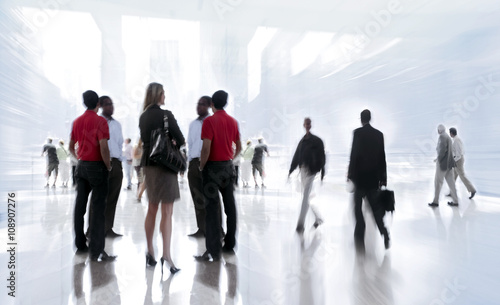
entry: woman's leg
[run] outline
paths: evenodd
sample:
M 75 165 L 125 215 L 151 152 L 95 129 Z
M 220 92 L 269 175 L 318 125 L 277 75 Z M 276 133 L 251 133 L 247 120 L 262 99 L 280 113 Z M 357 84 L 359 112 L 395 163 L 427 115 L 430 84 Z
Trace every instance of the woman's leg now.
M 158 208 L 158 203 L 149 202 L 148 210 L 147 213 L 145 221 L 145 230 L 147 242 L 147 245 L 148 253 L 154 257 L 153 238 L 154 231 L 155 225 L 155 221 Z
M 169 203 L 161 204 L 161 215 L 160 230 L 162 234 L 163 242 L 163 253 L 162 257 L 171 265 L 169 266 L 175 267 L 172 260 L 171 256 L 170 249 L 172 230 L 172 222 L 173 206 L 173 202 Z

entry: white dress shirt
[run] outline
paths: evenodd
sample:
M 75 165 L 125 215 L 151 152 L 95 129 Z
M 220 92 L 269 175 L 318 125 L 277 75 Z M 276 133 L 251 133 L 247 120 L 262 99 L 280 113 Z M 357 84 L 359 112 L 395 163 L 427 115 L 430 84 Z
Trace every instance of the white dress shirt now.
M 131 143 L 128 143 L 127 145 L 126 143 L 123 151 L 124 157 L 125 157 L 127 161 L 129 161 L 133 160 L 133 153 L 132 155 L 133 148 Z
M 188 137 L 188 142 L 187 140 L 188 148 L 188 162 L 195 158 L 200 158 L 201 154 L 202 146 L 203 142 L 201 136 L 202 127 L 204 119 L 208 117 L 208 116 L 198 118 L 191 122 L 189 126 Z
M 453 143 L 452 148 L 454 160 L 456 161 L 460 160 L 463 156 L 465 152 L 464 153 L 464 148 L 462 140 L 456 135 L 453 139 Z
M 107 117 L 103 116 L 107 121 L 109 129 L 110 137 L 108 141 L 108 145 L 110 153 L 111 158 L 116 158 L 121 161 L 123 160 L 122 153 L 122 149 L 124 140 L 123 138 L 121 124 L 113 118 L 109 119 Z

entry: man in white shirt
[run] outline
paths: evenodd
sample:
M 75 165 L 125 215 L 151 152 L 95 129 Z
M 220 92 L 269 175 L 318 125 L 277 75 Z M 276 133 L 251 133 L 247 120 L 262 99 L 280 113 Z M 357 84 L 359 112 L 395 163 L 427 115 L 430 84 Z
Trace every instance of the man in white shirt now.
M 131 140 L 132 139 L 128 138 L 125 141 L 124 149 L 123 151 L 125 170 L 125 174 L 127 178 L 127 186 L 126 190 L 130 190 L 132 189 L 132 185 L 131 181 L 132 177 L 132 171 L 131 173 L 133 157 L 132 152 L 133 148 L 131 144 Z
M 201 152 L 203 142 L 201 138 L 201 134 L 203 122 L 209 115 L 209 110 L 211 103 L 211 97 L 207 96 L 202 96 L 197 103 L 197 109 L 198 118 L 191 122 L 189 128 L 187 144 L 188 144 L 188 153 L 187 155 L 189 164 L 188 169 L 188 179 L 190 190 L 194 205 L 197 225 L 198 228 L 196 232 L 187 236 L 192 237 L 205 237 L 205 216 L 206 218 L 205 202 L 203 192 L 202 174 L 199 169 Z
M 105 236 L 115 238 L 123 235 L 114 232 L 112 229 L 114 225 L 115 214 L 117 203 L 121 189 L 123 177 L 122 160 L 123 160 L 122 153 L 123 141 L 122 128 L 120 123 L 112 117 L 114 110 L 113 102 L 111 98 L 107 96 L 102 96 L 98 99 L 102 108 L 102 116 L 107 120 L 109 128 L 110 137 L 108 141 L 108 145 L 110 153 L 112 168 L 108 176 L 108 192 L 106 200 L 105 219 Z
M 456 128 L 450 128 L 449 131 L 453 141 L 452 149 L 453 153 L 453 157 L 456 163 L 456 167 L 454 169 L 454 178 L 456 182 L 458 176 L 459 176 L 469 192 L 471 193 L 469 199 L 471 199 L 475 196 L 476 192 L 475 188 L 468 178 L 466 177 L 464 169 L 464 162 L 465 164 L 464 155 L 465 151 L 464 150 L 464 146 L 462 140 L 457 136 L 457 132 Z

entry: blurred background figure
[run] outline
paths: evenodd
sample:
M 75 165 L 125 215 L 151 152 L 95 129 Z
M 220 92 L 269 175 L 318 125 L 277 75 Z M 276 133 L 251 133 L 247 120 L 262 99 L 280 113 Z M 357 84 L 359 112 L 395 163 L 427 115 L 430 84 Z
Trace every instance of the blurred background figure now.
M 46 143 L 43 147 L 42 156 L 46 155 L 47 157 L 47 165 L 46 176 L 47 182 L 45 186 L 45 188 L 49 188 L 49 183 L 50 177 L 53 171 L 55 173 L 54 177 L 54 181 L 52 187 L 55 188 L 58 175 L 58 169 L 59 161 L 57 155 L 56 148 L 52 143 L 52 138 L 48 138 Z
M 132 150 L 133 149 L 130 138 L 126 138 L 125 141 L 123 151 L 124 165 L 125 171 L 125 175 L 127 179 L 127 185 L 126 190 L 131 190 L 132 188 L 132 163 L 133 159 Z
M 451 138 L 453 139 L 452 149 L 453 153 L 453 157 L 457 166 L 454 169 L 454 178 L 456 182 L 458 175 L 466 187 L 470 195 L 469 199 L 471 199 L 475 196 L 476 192 L 475 188 L 471 182 L 465 174 L 464 167 L 465 162 L 464 157 L 465 152 L 463 143 L 460 137 L 458 137 L 456 128 L 450 128 L 449 130 Z M 447 196 L 451 196 L 451 192 L 450 194 Z
M 252 161 L 254 153 L 254 147 L 252 146 L 252 142 L 251 140 L 247 140 L 246 144 L 246 148 L 243 150 L 242 155 L 243 161 L 242 159 L 241 166 L 241 178 L 243 185 L 244 188 L 249 188 L 249 182 L 251 178 L 252 165 Z
M 76 178 L 75 173 L 78 162 L 78 160 L 74 155 L 70 153 L 69 155 L 71 168 L 72 180 L 72 187 L 76 188 Z M 78 144 L 75 144 L 75 154 L 78 154 Z
M 437 157 L 434 161 L 436 164 L 436 170 L 434 183 L 435 189 L 435 195 L 433 201 L 427 205 L 431 207 L 438 207 L 439 205 L 440 194 L 444 179 L 446 179 L 450 192 L 453 201 L 447 204 L 451 206 L 458 206 L 458 198 L 456 190 L 455 181 L 453 176 L 454 174 L 455 161 L 453 157 L 452 145 L 453 145 L 451 138 L 445 131 L 445 125 L 440 124 L 437 128 L 439 136 L 436 149 L 437 153 Z
M 263 138 L 259 138 L 258 140 L 258 144 L 255 146 L 254 151 L 252 162 L 252 170 L 255 184 L 255 188 L 258 188 L 257 177 L 256 172 L 258 172 L 261 178 L 261 184 L 262 188 L 265 188 L 264 179 L 266 175 L 265 171 L 264 162 L 264 152 L 269 156 L 267 145 L 263 143 Z
M 143 152 L 143 146 L 142 141 L 143 140 L 139 139 L 137 144 L 133 147 L 133 157 L 132 166 L 134 167 L 138 181 L 137 190 L 136 196 L 137 202 L 141 202 L 142 196 L 143 193 L 145 189 L 144 178 L 143 168 L 141 165 L 141 160 Z
M 241 164 L 242 158 L 241 154 L 238 154 L 233 160 L 233 164 L 235 171 L 235 176 L 234 183 L 235 187 L 238 187 L 238 182 L 240 175 L 239 176 Z M 236 148 L 237 147 L 233 147 L 234 152 Z
M 70 156 L 69 151 L 64 148 L 64 142 L 65 141 L 61 140 L 59 142 L 59 146 L 56 150 L 57 155 L 59 162 L 59 172 L 62 183 L 62 187 L 66 188 L 68 187 L 69 175 L 69 168 L 68 157 Z
M 288 178 L 290 179 L 290 176 L 297 166 L 300 168 L 302 187 L 303 196 L 301 209 L 297 224 L 296 231 L 301 234 L 304 230 L 304 224 L 307 211 L 310 206 L 309 202 L 309 198 L 313 185 L 314 179 L 317 173 L 321 171 L 321 180 L 322 182 L 325 174 L 325 151 L 323 141 L 318 137 L 312 134 L 310 130 L 312 126 L 310 118 L 305 118 L 303 125 L 306 131 L 306 133 L 299 143 L 293 157 L 289 172 Z M 313 208 L 312 210 L 315 216 L 315 220 L 314 227 L 316 228 L 324 222 L 317 212 Z

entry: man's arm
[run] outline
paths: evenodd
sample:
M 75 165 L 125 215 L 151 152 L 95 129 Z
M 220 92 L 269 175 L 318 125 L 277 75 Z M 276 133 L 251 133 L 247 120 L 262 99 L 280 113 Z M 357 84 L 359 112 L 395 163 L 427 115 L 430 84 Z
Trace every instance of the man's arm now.
M 100 141 L 99 139 L 101 157 L 102 157 L 108 171 L 111 171 L 111 162 L 109 149 L 108 144 L 108 140 L 106 139 L 101 139 Z
M 76 154 L 75 147 L 75 141 L 72 139 L 71 138 L 69 145 L 69 150 L 72 156 L 76 159 L 78 159 Z
M 353 134 L 353 139 L 351 151 L 350 156 L 350 160 L 348 168 L 348 177 L 347 175 L 348 180 L 352 180 L 356 170 L 356 161 L 359 148 L 358 147 L 358 136 L 355 131 Z
M 385 150 L 384 137 L 382 133 L 381 138 L 381 145 L 380 165 L 380 177 L 379 186 L 387 186 L 387 168 L 386 161 Z
M 239 154 L 240 154 L 242 149 L 241 145 L 241 141 L 239 140 L 238 140 L 234 143 L 236 144 L 236 148 L 235 153 L 233 157 L 234 160 Z
M 203 139 L 203 143 L 201 152 L 200 161 L 200 170 L 203 170 L 208 160 L 210 154 L 211 144 L 212 141 L 208 139 Z

